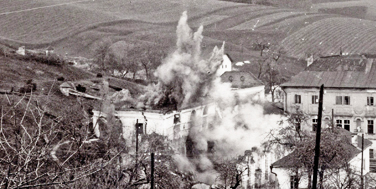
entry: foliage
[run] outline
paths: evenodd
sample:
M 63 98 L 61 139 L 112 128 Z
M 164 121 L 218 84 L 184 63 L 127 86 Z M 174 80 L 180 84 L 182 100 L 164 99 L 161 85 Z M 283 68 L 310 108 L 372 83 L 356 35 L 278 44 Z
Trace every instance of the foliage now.
M 217 179 L 222 183 L 218 185 L 218 188 L 228 188 L 235 189 L 241 185 L 242 179 L 242 175 L 247 169 L 247 167 L 241 166 L 241 163 L 244 157 L 243 156 L 239 156 L 238 158 L 227 159 L 220 161 L 215 161 L 214 166 L 215 170 L 219 172 L 219 175 Z
M 258 60 L 259 71 L 258 75 L 260 79 L 264 81 L 266 85 L 266 88 L 265 93 L 270 92 L 272 96 L 272 102 L 274 102 L 274 95 L 275 91 L 279 86 L 281 84 L 287 81 L 287 79 L 283 76 L 278 68 L 279 61 L 281 57 L 282 56 L 286 53 L 285 50 L 277 45 L 271 45 L 270 43 L 266 43 L 267 44 L 266 46 L 262 45 L 261 52 L 261 57 L 265 49 L 268 49 L 267 53 L 265 58 Z
M 112 66 L 106 64 L 106 57 L 108 53 L 109 49 L 112 44 L 112 42 L 110 38 L 103 38 L 99 43 L 99 44 L 95 50 L 95 55 L 94 59 L 96 64 L 100 66 L 100 67 L 103 71 L 107 71 L 108 68 Z M 112 63 L 116 63 L 114 61 L 114 59 L 110 59 L 110 64 Z
M 131 56 L 129 56 L 127 61 L 130 62 L 130 65 L 137 65 L 138 68 L 140 68 L 144 69 L 145 73 L 145 79 L 149 81 L 154 79 L 152 74 L 155 69 L 161 64 L 163 59 L 166 57 L 166 53 L 161 47 L 156 44 L 151 44 L 149 45 L 138 45 L 133 48 L 127 53 Z
M 315 135 L 312 135 L 309 130 L 301 126 L 310 117 L 298 109 L 296 114 L 291 114 L 287 115 L 287 120 L 280 123 L 285 125 L 275 131 L 270 133 L 268 142 L 265 144 L 270 147 L 275 146 L 284 148 L 287 152 L 291 152 L 289 155 L 289 159 L 294 162 L 290 167 L 290 171 L 296 174 L 300 177 L 303 175 L 308 175 L 308 188 L 310 188 L 314 164 L 315 148 Z M 322 188 L 326 184 L 334 181 L 341 184 L 355 185 L 354 177 L 355 177 L 354 171 L 348 162 L 353 158 L 352 151 L 357 148 L 351 145 L 351 135 L 341 128 L 332 127 L 330 128 L 323 128 L 321 133 L 319 171 L 319 184 Z M 345 182 L 341 182 L 340 176 L 334 177 L 332 175 L 338 174 L 342 171 L 346 172 Z

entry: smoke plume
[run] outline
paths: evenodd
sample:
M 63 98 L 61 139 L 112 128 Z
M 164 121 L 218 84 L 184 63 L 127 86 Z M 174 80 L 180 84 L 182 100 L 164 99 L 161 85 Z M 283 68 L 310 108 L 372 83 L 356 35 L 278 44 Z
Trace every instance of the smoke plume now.
M 204 60 L 201 56 L 201 47 L 203 26 L 200 26 L 196 32 L 193 32 L 187 23 L 187 12 L 184 12 L 179 20 L 177 28 L 177 49 L 163 61 L 161 66 L 157 68 L 155 74 L 158 79 L 158 84 L 149 86 L 149 92 L 141 97 L 145 103 L 153 106 L 157 106 L 165 101 L 172 103 L 176 101 L 178 108 L 183 108 L 193 103 L 198 103 L 203 102 L 211 89 L 214 80 L 216 76 L 216 70 L 221 66 L 224 44 L 221 49 L 215 47 L 210 58 L 208 60 Z
M 192 121 L 186 142 L 193 145 L 186 148 L 192 148 L 187 156 L 176 155 L 174 159 L 178 164 L 180 171 L 194 172 L 200 181 L 212 184 L 218 175 L 213 168 L 213 158 L 208 158 L 207 153 L 208 145 L 208 141 L 214 141 L 215 145 L 215 158 L 220 159 L 224 159 L 244 154 L 244 150 L 249 150 L 253 147 L 261 144 L 268 131 L 276 124 L 280 117 L 275 115 L 264 115 L 262 106 L 248 99 L 242 99 L 236 95 L 231 90 L 230 84 L 222 83 L 216 73 L 223 60 L 224 48 L 224 42 L 221 48 L 215 47 L 209 59 L 203 59 L 201 55 L 201 47 L 203 26 L 199 27 L 196 32 L 192 31 L 187 22 L 187 12 L 183 12 L 177 27 L 177 37 L 176 50 L 165 59 L 160 67 L 156 70 L 155 74 L 159 80 L 157 84 L 148 86 L 149 88 L 148 92 L 140 98 L 142 102 L 154 106 L 163 103 L 176 103 L 179 108 L 184 108 L 193 104 L 215 103 L 218 110 L 217 116 L 209 117 L 207 121 L 212 125 L 210 128 L 201 128 L 200 120 L 196 120 Z

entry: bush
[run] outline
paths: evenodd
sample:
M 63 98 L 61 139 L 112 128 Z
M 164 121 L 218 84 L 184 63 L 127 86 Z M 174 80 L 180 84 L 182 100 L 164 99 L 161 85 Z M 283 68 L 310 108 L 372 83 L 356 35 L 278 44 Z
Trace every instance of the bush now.
M 31 93 L 32 91 L 36 91 L 37 87 L 37 84 L 32 81 L 32 79 L 29 80 L 25 82 L 27 83 L 22 87 L 19 90 L 20 93 Z

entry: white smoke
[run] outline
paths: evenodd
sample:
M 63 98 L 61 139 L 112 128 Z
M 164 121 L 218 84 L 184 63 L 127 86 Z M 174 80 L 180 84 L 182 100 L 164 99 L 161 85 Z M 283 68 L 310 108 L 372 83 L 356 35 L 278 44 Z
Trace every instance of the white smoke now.
M 160 67 L 156 71 L 156 75 L 160 83 L 164 86 L 171 86 L 174 90 L 172 94 L 178 102 L 179 107 L 183 108 L 192 103 L 202 102 L 204 96 L 207 96 L 209 91 L 212 86 L 212 82 L 215 77 L 216 70 L 218 69 L 221 64 L 223 52 L 223 45 L 221 49 L 214 48 L 211 58 L 208 60 L 204 60 L 201 56 L 201 47 L 203 26 L 200 26 L 194 34 L 187 23 L 187 12 L 183 12 L 177 27 L 177 49 L 165 59 Z
M 210 58 L 206 60 L 201 57 L 201 47 L 203 27 L 201 25 L 197 31 L 193 33 L 187 22 L 188 21 L 187 12 L 183 12 L 177 27 L 177 45 L 176 50 L 165 59 L 162 64 L 156 71 L 156 75 L 159 80 L 158 84 L 149 86 L 149 91 L 141 98 L 151 104 L 157 104 L 163 97 L 163 93 L 167 86 L 173 89 L 170 95 L 178 101 L 179 108 L 183 108 L 193 103 L 198 103 L 215 102 L 217 105 L 222 116 L 220 120 L 213 118 L 207 122 L 214 123 L 213 128 L 202 131 L 196 125 L 191 126 L 189 136 L 194 143 L 196 149 L 201 152 L 196 157 L 192 159 L 179 155 L 173 156 L 180 170 L 195 173 L 198 180 L 212 184 L 218 175 L 213 168 L 213 164 L 206 154 L 208 141 L 215 141 L 216 157 L 224 159 L 244 154 L 244 150 L 249 150 L 253 147 L 261 144 L 265 138 L 268 131 L 276 125 L 280 117 L 275 115 L 264 115 L 262 106 L 247 99 L 241 99 L 232 92 L 229 84 L 222 83 L 216 73 L 223 60 L 224 48 L 224 43 L 220 49 L 215 47 Z

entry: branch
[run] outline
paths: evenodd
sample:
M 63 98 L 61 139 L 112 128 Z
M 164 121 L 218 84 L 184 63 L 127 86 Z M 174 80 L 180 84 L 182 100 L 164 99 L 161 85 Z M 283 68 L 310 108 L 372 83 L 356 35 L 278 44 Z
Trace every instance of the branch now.
M 39 184 L 29 185 L 24 185 L 22 184 L 15 187 L 12 188 L 15 188 L 20 189 L 25 188 L 38 187 L 45 186 L 60 185 L 64 185 L 72 183 L 77 181 L 83 178 L 96 173 L 98 172 L 107 166 L 117 157 L 122 153 L 123 153 L 123 150 L 119 152 L 113 157 L 103 165 L 99 168 L 89 173 L 80 175 L 76 178 L 69 181 L 55 182 Z

